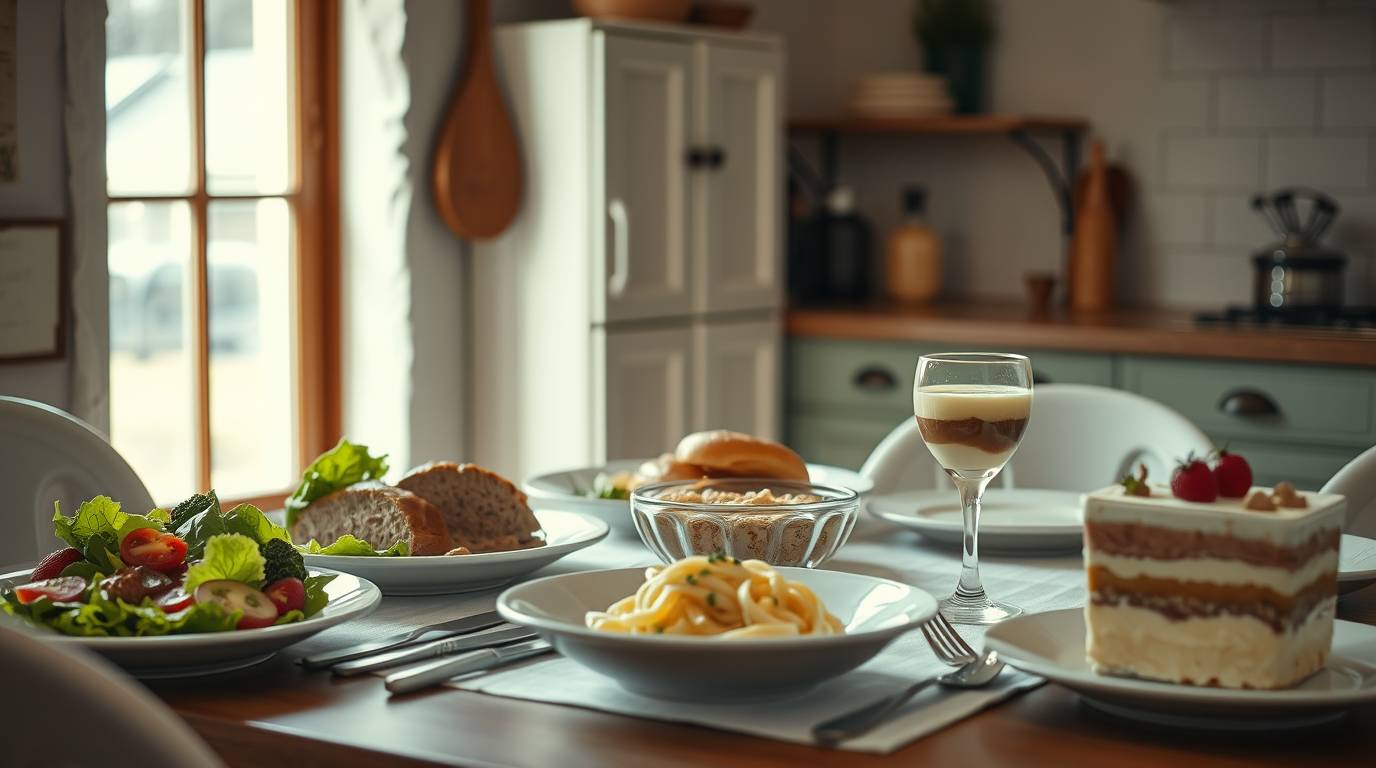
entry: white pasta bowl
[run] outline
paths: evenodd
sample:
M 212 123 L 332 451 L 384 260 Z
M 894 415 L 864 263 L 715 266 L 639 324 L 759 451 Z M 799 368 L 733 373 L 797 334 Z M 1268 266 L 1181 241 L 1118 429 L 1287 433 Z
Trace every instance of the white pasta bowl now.
M 564 574 L 531 581 L 507 589 L 497 600 L 497 610 L 507 621 L 534 628 L 565 656 L 611 678 L 628 691 L 655 698 L 694 701 L 765 699 L 795 695 L 856 668 L 880 652 L 893 639 L 930 619 L 937 611 L 935 598 L 920 589 L 885 579 L 841 572 L 799 568 L 778 568 L 784 578 L 807 585 L 846 629 L 843 635 L 737 639 L 674 635 L 627 634 L 590 630 L 584 622 L 588 611 L 605 611 L 612 603 L 634 593 L 644 581 L 645 569 L 632 568 Z

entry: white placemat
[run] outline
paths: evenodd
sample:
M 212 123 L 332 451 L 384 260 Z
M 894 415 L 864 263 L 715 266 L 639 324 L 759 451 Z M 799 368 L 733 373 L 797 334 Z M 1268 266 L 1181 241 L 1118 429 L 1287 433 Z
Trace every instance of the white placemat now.
M 918 632 L 899 639 L 864 666 L 797 699 L 751 705 L 707 705 L 659 701 L 624 691 L 613 681 L 564 658 L 545 658 L 495 672 L 458 679 L 448 685 L 492 695 L 580 707 L 631 716 L 691 724 L 808 744 L 812 725 L 876 700 L 921 679 L 948 671 L 933 655 Z M 826 567 L 884 577 L 915 585 L 941 597 L 952 589 L 959 572 L 959 553 L 926 545 L 913 534 L 866 517 L 860 521 L 850 541 Z M 1006 668 L 995 684 L 983 690 L 953 691 L 934 687 L 920 694 L 889 722 L 865 736 L 842 744 L 841 749 L 887 753 L 1040 683 L 1041 679 Z M 982 563 L 982 577 L 990 594 L 1034 612 L 1083 605 L 1085 593 L 1080 557 L 1012 559 L 988 556 Z M 492 608 L 498 590 L 468 595 L 415 598 L 389 598 L 366 620 L 332 629 L 295 648 L 304 654 L 394 634 L 402 627 L 435 622 Z M 637 542 L 612 538 L 548 567 L 534 576 L 598 568 L 613 568 L 655 564 L 655 558 Z M 960 633 L 976 648 L 982 647 L 983 628 L 960 626 Z

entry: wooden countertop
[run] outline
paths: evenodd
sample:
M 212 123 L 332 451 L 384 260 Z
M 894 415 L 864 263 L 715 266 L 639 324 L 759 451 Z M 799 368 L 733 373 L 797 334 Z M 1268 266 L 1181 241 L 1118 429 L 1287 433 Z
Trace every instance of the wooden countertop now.
M 1019 301 L 1000 302 L 980 300 L 911 307 L 879 305 L 790 310 L 786 317 L 787 332 L 795 337 L 921 342 L 975 346 L 1230 359 L 1376 367 L 1376 330 L 1341 330 L 1297 327 L 1201 326 L 1194 322 L 1192 312 L 1156 309 L 1125 309 L 1099 314 L 1074 314 L 1060 310 L 1038 316 Z

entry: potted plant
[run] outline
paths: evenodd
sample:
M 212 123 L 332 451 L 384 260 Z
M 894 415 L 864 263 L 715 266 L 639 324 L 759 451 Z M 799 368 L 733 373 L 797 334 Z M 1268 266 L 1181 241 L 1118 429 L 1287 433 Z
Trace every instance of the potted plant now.
M 978 112 L 982 110 L 987 49 L 994 36 L 993 9 L 989 0 L 916 0 L 913 16 L 913 33 L 923 50 L 925 71 L 946 77 L 956 112 L 966 114 Z

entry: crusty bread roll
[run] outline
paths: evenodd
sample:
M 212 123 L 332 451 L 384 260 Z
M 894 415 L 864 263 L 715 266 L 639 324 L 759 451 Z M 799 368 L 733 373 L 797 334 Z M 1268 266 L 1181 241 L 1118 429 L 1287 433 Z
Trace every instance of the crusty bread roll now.
M 315 539 L 327 547 L 345 534 L 353 535 L 377 549 L 390 548 L 398 539 L 406 542 L 412 555 L 442 555 L 453 547 L 442 512 L 425 499 L 401 489 L 372 482 L 366 482 L 347 487 L 316 500 L 301 511 L 289 531 L 294 542 L 303 543 Z
M 805 463 L 799 455 L 785 446 L 775 442 L 728 430 L 714 430 L 691 434 L 683 438 L 678 445 L 674 455 L 675 461 L 701 468 L 708 477 L 745 477 L 807 481 L 809 476 Z
M 681 480 L 699 479 L 710 476 L 704 468 L 696 465 L 678 461 L 672 453 L 665 453 L 657 458 L 643 462 L 629 482 L 628 490 L 633 491 L 642 486 L 654 483 Z
M 439 510 L 455 547 L 464 547 L 474 553 L 510 550 L 544 545 L 544 541 L 533 535 L 542 528 L 528 505 L 526 495 L 505 478 L 478 465 L 447 462 L 433 462 L 413 469 L 397 483 L 398 487 L 427 501 Z

